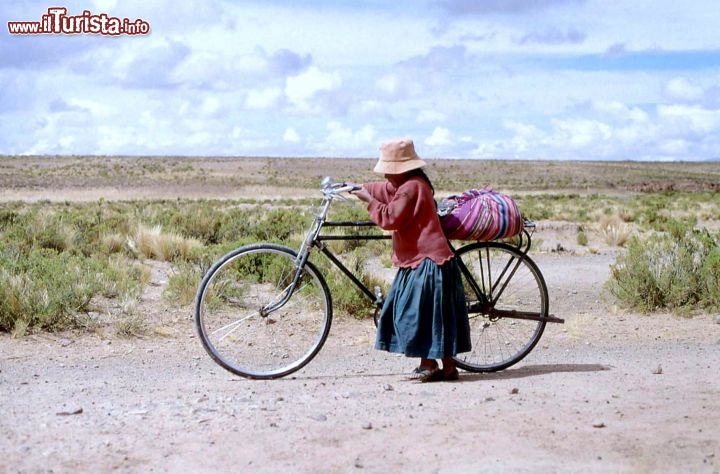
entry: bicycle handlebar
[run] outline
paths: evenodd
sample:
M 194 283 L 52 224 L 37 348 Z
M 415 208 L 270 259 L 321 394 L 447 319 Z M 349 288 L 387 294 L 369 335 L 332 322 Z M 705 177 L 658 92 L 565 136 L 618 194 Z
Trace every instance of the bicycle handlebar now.
M 355 185 L 342 182 L 333 182 L 329 176 L 323 179 L 321 183 L 321 187 L 322 191 L 325 195 L 337 195 L 343 193 L 351 192 L 360 189 L 360 186 Z

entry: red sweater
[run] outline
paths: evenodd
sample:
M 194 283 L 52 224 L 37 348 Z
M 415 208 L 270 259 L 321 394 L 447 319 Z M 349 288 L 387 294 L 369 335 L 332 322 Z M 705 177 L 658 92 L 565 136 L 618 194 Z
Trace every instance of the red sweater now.
M 397 188 L 387 181 L 367 183 L 363 185 L 374 198 L 368 205 L 368 211 L 372 220 L 383 229 L 392 231 L 392 261 L 395 266 L 403 268 L 415 268 L 426 258 L 433 260 L 436 264 L 441 265 L 451 259 L 454 255 L 442 230 L 431 188 L 421 177 L 413 176 Z

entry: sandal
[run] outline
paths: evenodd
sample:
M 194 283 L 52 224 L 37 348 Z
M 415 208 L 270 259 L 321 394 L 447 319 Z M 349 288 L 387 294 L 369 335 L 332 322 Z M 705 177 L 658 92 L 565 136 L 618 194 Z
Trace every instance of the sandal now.
M 447 373 L 442 372 L 442 380 L 445 381 L 455 381 L 459 380 L 459 373 L 456 367 L 451 372 Z
M 443 373 L 441 369 L 437 366 L 433 367 L 427 367 L 417 366 L 407 379 L 423 383 L 439 381 L 443 380 Z

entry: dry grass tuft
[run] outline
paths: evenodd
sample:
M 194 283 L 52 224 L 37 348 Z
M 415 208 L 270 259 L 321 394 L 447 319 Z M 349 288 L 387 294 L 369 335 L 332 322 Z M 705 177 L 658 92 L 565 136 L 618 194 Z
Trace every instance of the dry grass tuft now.
M 131 312 L 115 322 L 115 329 L 118 336 L 126 338 L 141 337 L 148 335 L 150 331 L 150 329 L 143 317 L 135 312 Z
M 118 233 L 113 233 L 111 234 L 106 234 L 101 237 L 101 246 L 108 254 L 112 254 L 122 252 L 125 246 L 127 239 L 122 235 Z
M 600 219 L 599 224 L 600 232 L 604 240 L 608 245 L 622 247 L 628 242 L 631 234 L 631 229 L 623 220 L 619 215 L 603 215 Z
M 162 231 L 162 227 L 158 225 L 151 228 L 143 225 L 139 224 L 133 234 L 129 235 L 127 240 L 130 248 L 135 252 L 146 258 L 148 258 L 171 262 L 178 260 L 188 260 L 195 249 L 202 248 L 202 243 L 196 239 L 183 237 L 183 236 L 170 232 L 166 233 Z

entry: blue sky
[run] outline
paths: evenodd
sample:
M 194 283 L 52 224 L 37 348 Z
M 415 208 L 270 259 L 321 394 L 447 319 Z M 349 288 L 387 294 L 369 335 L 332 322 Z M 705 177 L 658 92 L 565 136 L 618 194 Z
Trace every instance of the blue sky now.
M 7 21 L 39 21 L 56 2 L 4 0 L 0 9 L 0 154 L 201 155 L 374 157 L 381 141 L 396 137 L 413 137 L 419 155 L 430 158 L 634 160 L 707 160 L 720 158 L 720 21 L 715 0 L 440 0 L 353 1 L 129 0 L 69 0 L 63 3 L 70 15 L 92 13 L 148 21 L 150 35 L 112 37 L 95 35 L 9 35 Z

